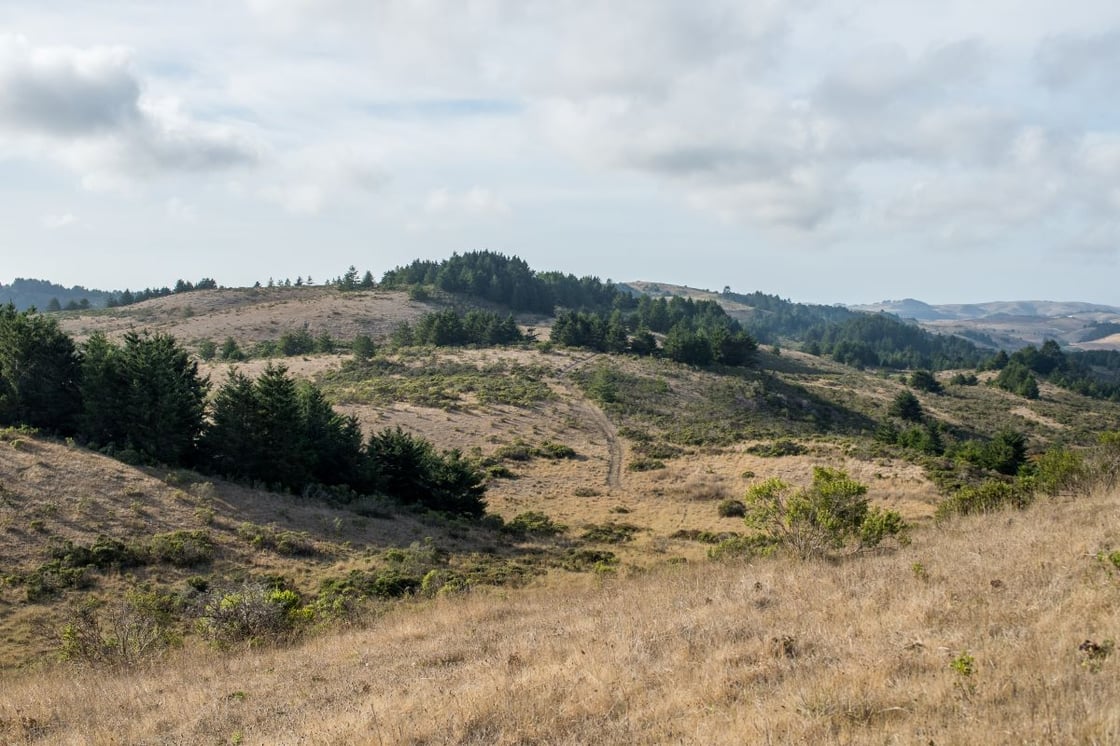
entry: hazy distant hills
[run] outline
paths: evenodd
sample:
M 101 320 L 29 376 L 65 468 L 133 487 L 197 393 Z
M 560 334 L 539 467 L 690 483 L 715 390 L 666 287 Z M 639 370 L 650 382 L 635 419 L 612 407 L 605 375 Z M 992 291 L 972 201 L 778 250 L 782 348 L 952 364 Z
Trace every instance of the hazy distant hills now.
M 62 308 L 70 303 L 81 304 L 84 299 L 90 307 L 104 307 L 111 293 L 106 291 L 92 290 L 79 286 L 69 288 L 45 280 L 17 278 L 10 285 L 0 284 L 0 304 L 13 303 L 18 311 L 34 307 L 42 311 L 47 311 L 52 299 L 57 300 Z
M 1032 301 L 1002 301 L 973 304 L 955 304 L 933 305 L 910 298 L 901 300 L 889 300 L 871 304 L 849 306 L 852 310 L 868 312 L 887 312 L 905 319 L 912 319 L 932 331 L 974 338 L 984 335 L 1007 349 L 1015 349 L 1027 344 L 1038 344 L 1047 339 L 1054 339 L 1063 345 L 1085 349 L 1120 349 L 1120 307 L 1078 302 Z
M 1077 302 L 1031 301 L 1001 301 L 972 304 L 954 304 L 932 305 L 919 300 L 907 298 L 902 300 L 886 300 L 879 303 L 847 306 L 853 310 L 869 312 L 888 312 L 904 318 L 922 321 L 951 320 L 972 320 L 990 317 L 1074 317 L 1096 322 L 1109 322 L 1120 318 L 1120 307 Z

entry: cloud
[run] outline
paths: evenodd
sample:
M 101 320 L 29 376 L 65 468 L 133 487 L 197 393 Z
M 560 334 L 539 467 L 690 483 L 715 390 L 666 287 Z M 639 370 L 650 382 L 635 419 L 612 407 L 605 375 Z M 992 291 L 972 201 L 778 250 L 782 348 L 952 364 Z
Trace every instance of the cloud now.
M 83 184 L 95 188 L 119 188 L 133 180 L 148 178 L 167 172 L 218 170 L 257 162 L 258 148 L 231 125 L 198 121 L 182 112 L 176 100 L 145 97 L 140 80 L 131 68 L 129 51 L 122 47 L 34 47 L 23 37 L 1 36 L 0 41 L 0 138 L 22 142 L 25 151 L 61 163 L 82 175 Z
M 169 198 L 165 203 L 165 213 L 170 220 L 181 223 L 193 223 L 197 222 L 198 215 L 196 207 L 178 197 Z
M 49 214 L 42 217 L 41 222 L 44 228 L 48 230 L 57 230 L 66 228 L 75 224 L 78 220 L 72 213 L 63 213 L 61 214 Z
M 1034 61 L 1037 76 L 1041 83 L 1054 91 L 1087 86 L 1111 88 L 1110 94 L 1120 80 L 1120 29 L 1110 29 L 1103 32 L 1092 34 L 1057 34 L 1046 39 L 1039 45 Z
M 424 204 L 425 211 L 430 214 L 445 214 L 475 216 L 505 216 L 511 214 L 511 209 L 507 202 L 488 189 L 476 186 L 461 192 L 456 192 L 447 188 L 438 188 L 429 192 Z

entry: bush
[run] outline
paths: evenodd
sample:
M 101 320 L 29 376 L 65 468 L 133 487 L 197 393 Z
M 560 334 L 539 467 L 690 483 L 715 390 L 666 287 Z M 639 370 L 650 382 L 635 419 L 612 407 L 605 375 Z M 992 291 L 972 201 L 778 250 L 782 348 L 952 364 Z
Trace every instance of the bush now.
M 952 515 L 966 515 L 992 512 L 1007 507 L 1026 508 L 1033 500 L 1033 493 L 1022 483 L 1014 484 L 1009 482 L 991 479 L 976 486 L 963 487 L 941 502 L 936 508 L 935 516 L 939 521 Z
M 604 543 L 622 543 L 631 541 L 636 533 L 641 530 L 638 526 L 626 523 L 607 523 L 605 524 L 587 524 L 581 538 L 585 540 Z
M 1084 459 L 1080 454 L 1065 448 L 1056 448 L 1041 454 L 1033 464 L 1033 474 L 1035 489 L 1044 494 L 1052 496 L 1078 488 L 1085 482 L 1088 472 Z
M 65 623 L 59 632 L 59 657 L 63 660 L 80 664 L 119 667 L 130 667 L 159 655 L 177 640 L 177 636 L 172 633 L 163 614 L 142 601 L 137 593 L 129 593 L 120 605 L 99 615 L 96 603 L 90 602 L 70 607 Z
M 529 511 L 517 515 L 502 528 L 505 533 L 542 536 L 552 536 L 562 533 L 567 530 L 567 526 L 555 522 L 543 512 Z
M 744 517 L 746 514 L 746 505 L 741 500 L 729 499 L 720 502 L 717 508 L 718 515 L 725 518 L 732 517 Z
M 629 471 L 641 472 L 658 470 L 666 468 L 664 462 L 658 459 L 643 456 L 639 456 L 630 460 L 627 467 Z
M 772 552 L 776 545 L 771 537 L 763 535 L 744 536 L 731 537 L 723 540 L 708 550 L 709 559 L 719 561 L 733 559 L 746 559 L 758 556 L 764 556 Z
M 290 633 L 298 616 L 299 596 L 292 591 L 268 587 L 262 584 L 247 584 L 238 590 L 212 593 L 199 621 L 199 629 L 205 637 L 219 644 L 275 639 Z
M 801 455 L 808 451 L 805 447 L 798 443 L 786 438 L 781 438 L 767 444 L 756 444 L 747 448 L 745 452 L 762 457 L 772 458 Z
M 200 530 L 181 530 L 152 536 L 147 545 L 147 554 L 153 561 L 166 563 L 179 567 L 190 567 L 210 562 L 213 557 L 213 543 L 208 533 Z
M 842 471 L 816 466 L 811 486 L 797 491 L 779 479 L 773 478 L 749 488 L 745 500 L 747 525 L 760 531 L 772 542 L 784 546 L 802 559 L 822 555 L 841 548 L 852 539 L 859 539 L 862 547 L 866 538 L 877 543 L 887 536 L 900 534 L 906 525 L 895 512 L 870 511 L 866 497 L 867 487 L 851 479 Z

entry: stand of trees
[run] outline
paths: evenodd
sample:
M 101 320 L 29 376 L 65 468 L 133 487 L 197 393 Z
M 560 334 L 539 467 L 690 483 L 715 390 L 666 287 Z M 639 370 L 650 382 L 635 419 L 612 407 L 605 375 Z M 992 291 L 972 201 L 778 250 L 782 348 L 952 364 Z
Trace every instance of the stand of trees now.
M 473 309 L 462 314 L 450 308 L 436 312 L 427 313 L 414 323 L 403 322 L 394 330 L 393 343 L 399 346 L 421 345 L 444 346 L 483 346 L 508 345 L 526 341 L 526 336 L 519 328 L 511 315 L 502 316 L 488 311 Z
M 936 335 L 887 314 L 859 314 L 848 320 L 837 324 L 814 327 L 805 333 L 805 349 L 815 354 L 829 354 L 837 361 L 857 367 L 882 367 L 898 369 L 915 369 L 938 370 L 976 367 L 983 359 L 985 354 L 972 342 L 956 337 Z
M 632 307 L 635 303 L 633 298 L 609 281 L 605 283 L 594 277 L 586 276 L 581 278 L 557 272 L 534 272 L 523 259 L 489 251 L 474 251 L 454 255 L 443 261 L 416 260 L 410 264 L 390 270 L 384 274 L 381 283 L 383 287 L 400 288 L 419 285 L 431 285 L 447 292 L 472 295 L 515 310 L 552 315 L 557 307 L 586 310 L 605 310 L 615 307 Z
M 230 478 L 263 483 L 300 493 L 316 485 L 347 488 L 339 494 L 384 494 L 409 504 L 476 517 L 485 512 L 483 473 L 456 451 L 438 452 L 429 442 L 398 429 L 385 430 L 364 441 L 356 419 L 337 414 L 315 385 L 295 381 L 282 366 L 269 366 L 255 381 L 234 370 L 208 403 L 209 382 L 199 377 L 197 364 L 171 336 L 129 333 L 119 345 L 97 334 L 79 348 L 59 327 L 53 318 L 29 312 L 17 312 L 12 304 L 0 308 L 0 426 L 32 426 L 58 435 L 79 437 L 83 442 L 131 461 L 189 466 Z

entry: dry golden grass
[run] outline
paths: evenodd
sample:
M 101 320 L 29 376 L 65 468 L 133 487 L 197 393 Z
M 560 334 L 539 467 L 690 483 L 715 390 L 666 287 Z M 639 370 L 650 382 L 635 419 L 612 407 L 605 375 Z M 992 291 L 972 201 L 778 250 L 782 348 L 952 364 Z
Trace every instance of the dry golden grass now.
M 1041 503 L 1030 510 L 970 518 L 920 530 L 911 546 L 896 552 L 852 557 L 834 564 L 767 559 L 747 564 L 696 564 L 603 581 L 599 587 L 480 593 L 396 608 L 360 629 L 318 637 L 296 647 L 227 654 L 192 648 L 148 669 L 119 673 L 62 668 L 9 677 L 0 693 L 0 739 L 9 742 L 96 744 L 125 743 L 381 744 L 772 743 L 1116 743 L 1120 737 L 1120 659 L 1113 654 L 1095 672 L 1078 645 L 1118 637 L 1120 576 L 1095 554 L 1120 547 L 1120 493 Z M 967 677 L 950 667 L 951 662 L 967 650 L 976 669 Z

